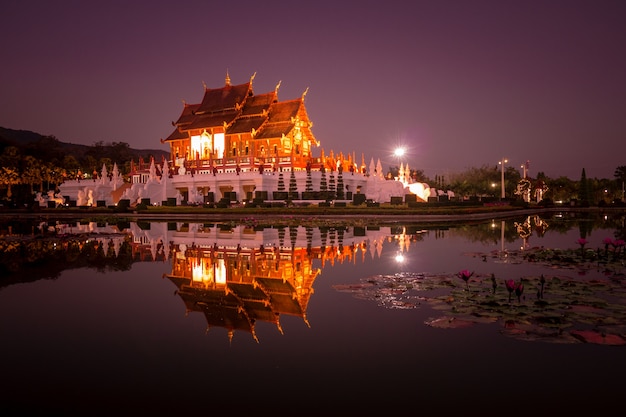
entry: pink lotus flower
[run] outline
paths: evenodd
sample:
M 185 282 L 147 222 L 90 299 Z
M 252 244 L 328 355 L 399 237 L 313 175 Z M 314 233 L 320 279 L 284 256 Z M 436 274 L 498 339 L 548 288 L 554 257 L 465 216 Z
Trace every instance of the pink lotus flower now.
M 509 301 L 510 303 L 512 293 L 515 289 L 516 288 L 514 280 L 510 279 L 505 281 L 505 286 L 509 293 Z
M 459 277 L 465 281 L 468 289 L 469 291 L 469 281 L 470 277 L 474 275 L 474 274 L 473 270 L 471 273 L 469 270 L 463 270 L 458 273 Z

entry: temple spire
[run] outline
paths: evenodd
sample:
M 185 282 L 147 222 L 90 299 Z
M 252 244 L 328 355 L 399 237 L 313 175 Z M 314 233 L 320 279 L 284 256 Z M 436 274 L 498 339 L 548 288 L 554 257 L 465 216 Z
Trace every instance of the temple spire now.
M 230 86 L 231 84 L 231 80 L 229 75 L 228 70 L 226 71 L 225 84 L 226 86 Z

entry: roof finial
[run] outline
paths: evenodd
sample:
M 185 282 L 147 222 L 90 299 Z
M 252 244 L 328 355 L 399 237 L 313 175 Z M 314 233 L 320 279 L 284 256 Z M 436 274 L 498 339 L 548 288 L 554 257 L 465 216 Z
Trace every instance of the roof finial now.
M 206 82 L 204 80 L 202 81 L 203 87 L 206 91 L 207 87 Z
M 277 94 L 279 89 L 282 82 L 283 81 L 279 81 L 275 88 L 275 93 Z
M 255 73 L 251 76 L 250 80 L 250 83 L 252 83 L 256 75 L 256 72 L 254 72 Z
M 230 75 L 229 77 L 228 68 L 226 72 L 225 84 L 226 86 L 230 86 L 231 84 Z
M 303 91 L 302 97 L 302 99 L 303 101 L 308 91 L 309 87 L 308 86 L 304 92 Z

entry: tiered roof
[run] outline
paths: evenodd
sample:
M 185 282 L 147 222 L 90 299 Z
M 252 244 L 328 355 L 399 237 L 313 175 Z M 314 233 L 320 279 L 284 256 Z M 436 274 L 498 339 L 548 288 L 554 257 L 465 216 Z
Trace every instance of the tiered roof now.
M 276 103 L 269 109 L 269 115 L 260 132 L 254 137 L 260 139 L 280 137 L 289 133 L 295 125 L 295 120 L 299 113 L 303 103 L 303 99 L 298 99 L 290 101 Z
M 199 104 L 185 104 L 182 112 L 175 124 L 176 128 L 164 141 L 188 139 L 190 131 L 226 127 L 226 134 L 254 133 L 254 138 L 263 139 L 281 137 L 290 133 L 295 126 L 296 120 L 308 120 L 304 103 L 304 94 L 300 99 L 278 102 L 278 85 L 273 92 L 255 95 L 252 88 L 253 76 L 249 82 L 234 86 L 230 85 L 230 79 L 227 74 L 225 87 L 214 89 L 205 88 L 203 99 Z M 305 126 L 307 136 L 313 138 L 310 123 Z

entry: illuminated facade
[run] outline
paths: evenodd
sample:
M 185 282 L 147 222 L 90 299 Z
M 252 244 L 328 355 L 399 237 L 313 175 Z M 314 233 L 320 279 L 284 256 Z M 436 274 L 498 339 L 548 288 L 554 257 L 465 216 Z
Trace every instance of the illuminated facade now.
M 304 170 L 308 163 L 313 163 L 312 147 L 320 146 L 311 130 L 312 124 L 308 116 L 304 102 L 306 92 L 298 99 L 287 101 L 279 101 L 278 94 L 280 82 L 272 92 L 256 95 L 253 91 L 254 74 L 246 84 L 232 85 L 227 74 L 224 87 L 220 88 L 204 88 L 203 100 L 197 104 L 184 104 L 182 112 L 175 124 L 175 130 L 163 142 L 170 145 L 171 159 L 175 164 L 174 169 L 197 170 L 198 172 L 219 173 L 240 171 L 286 170 Z
M 231 227 L 220 223 L 151 223 L 151 227 L 142 229 L 135 223 L 131 223 L 134 257 L 146 260 L 171 260 L 172 272 L 165 275 L 177 288 L 177 293 L 184 303 L 186 313 L 202 313 L 207 321 L 207 331 L 213 328 L 224 328 L 231 340 L 237 332 L 249 333 L 258 342 L 255 326 L 259 322 L 272 323 L 282 333 L 280 318 L 284 315 L 300 317 L 308 327 L 306 312 L 309 300 L 313 293 L 313 285 L 326 263 L 355 262 L 358 255 L 364 257 L 371 243 L 372 257 L 388 237 L 389 228 L 373 231 L 366 237 L 364 230 L 355 232 L 354 228 L 275 227 L 256 229 L 250 226 L 240 225 Z
M 418 191 L 410 190 L 406 181 L 388 181 L 384 176 L 380 159 L 375 166 L 373 157 L 367 169 L 362 153 L 360 164 L 356 163 L 356 154 L 330 151 L 327 155 L 313 134 L 312 127 L 305 105 L 306 90 L 299 99 L 284 101 L 278 99 L 279 82 L 274 91 L 256 95 L 253 90 L 254 75 L 244 84 L 232 85 L 228 75 L 222 88 L 205 88 L 201 103 L 191 104 L 185 103 L 171 133 L 161 142 L 170 146 L 170 159 L 131 162 L 129 182 L 115 176 L 110 180 L 103 174 L 97 182 L 67 181 L 60 185 L 62 195 L 74 200 L 78 206 L 90 206 L 99 201 L 106 205 L 116 204 L 121 200 L 128 200 L 130 207 L 140 203 L 160 205 L 167 201 L 167 205 L 218 203 L 228 205 L 233 203 L 264 204 L 268 201 L 317 202 L 339 201 L 364 203 L 366 199 L 379 202 L 390 202 L 393 195 L 402 198 L 405 194 L 418 193 L 422 201 L 426 201 L 430 191 L 423 183 Z M 314 155 L 315 148 L 319 148 L 319 156 Z

